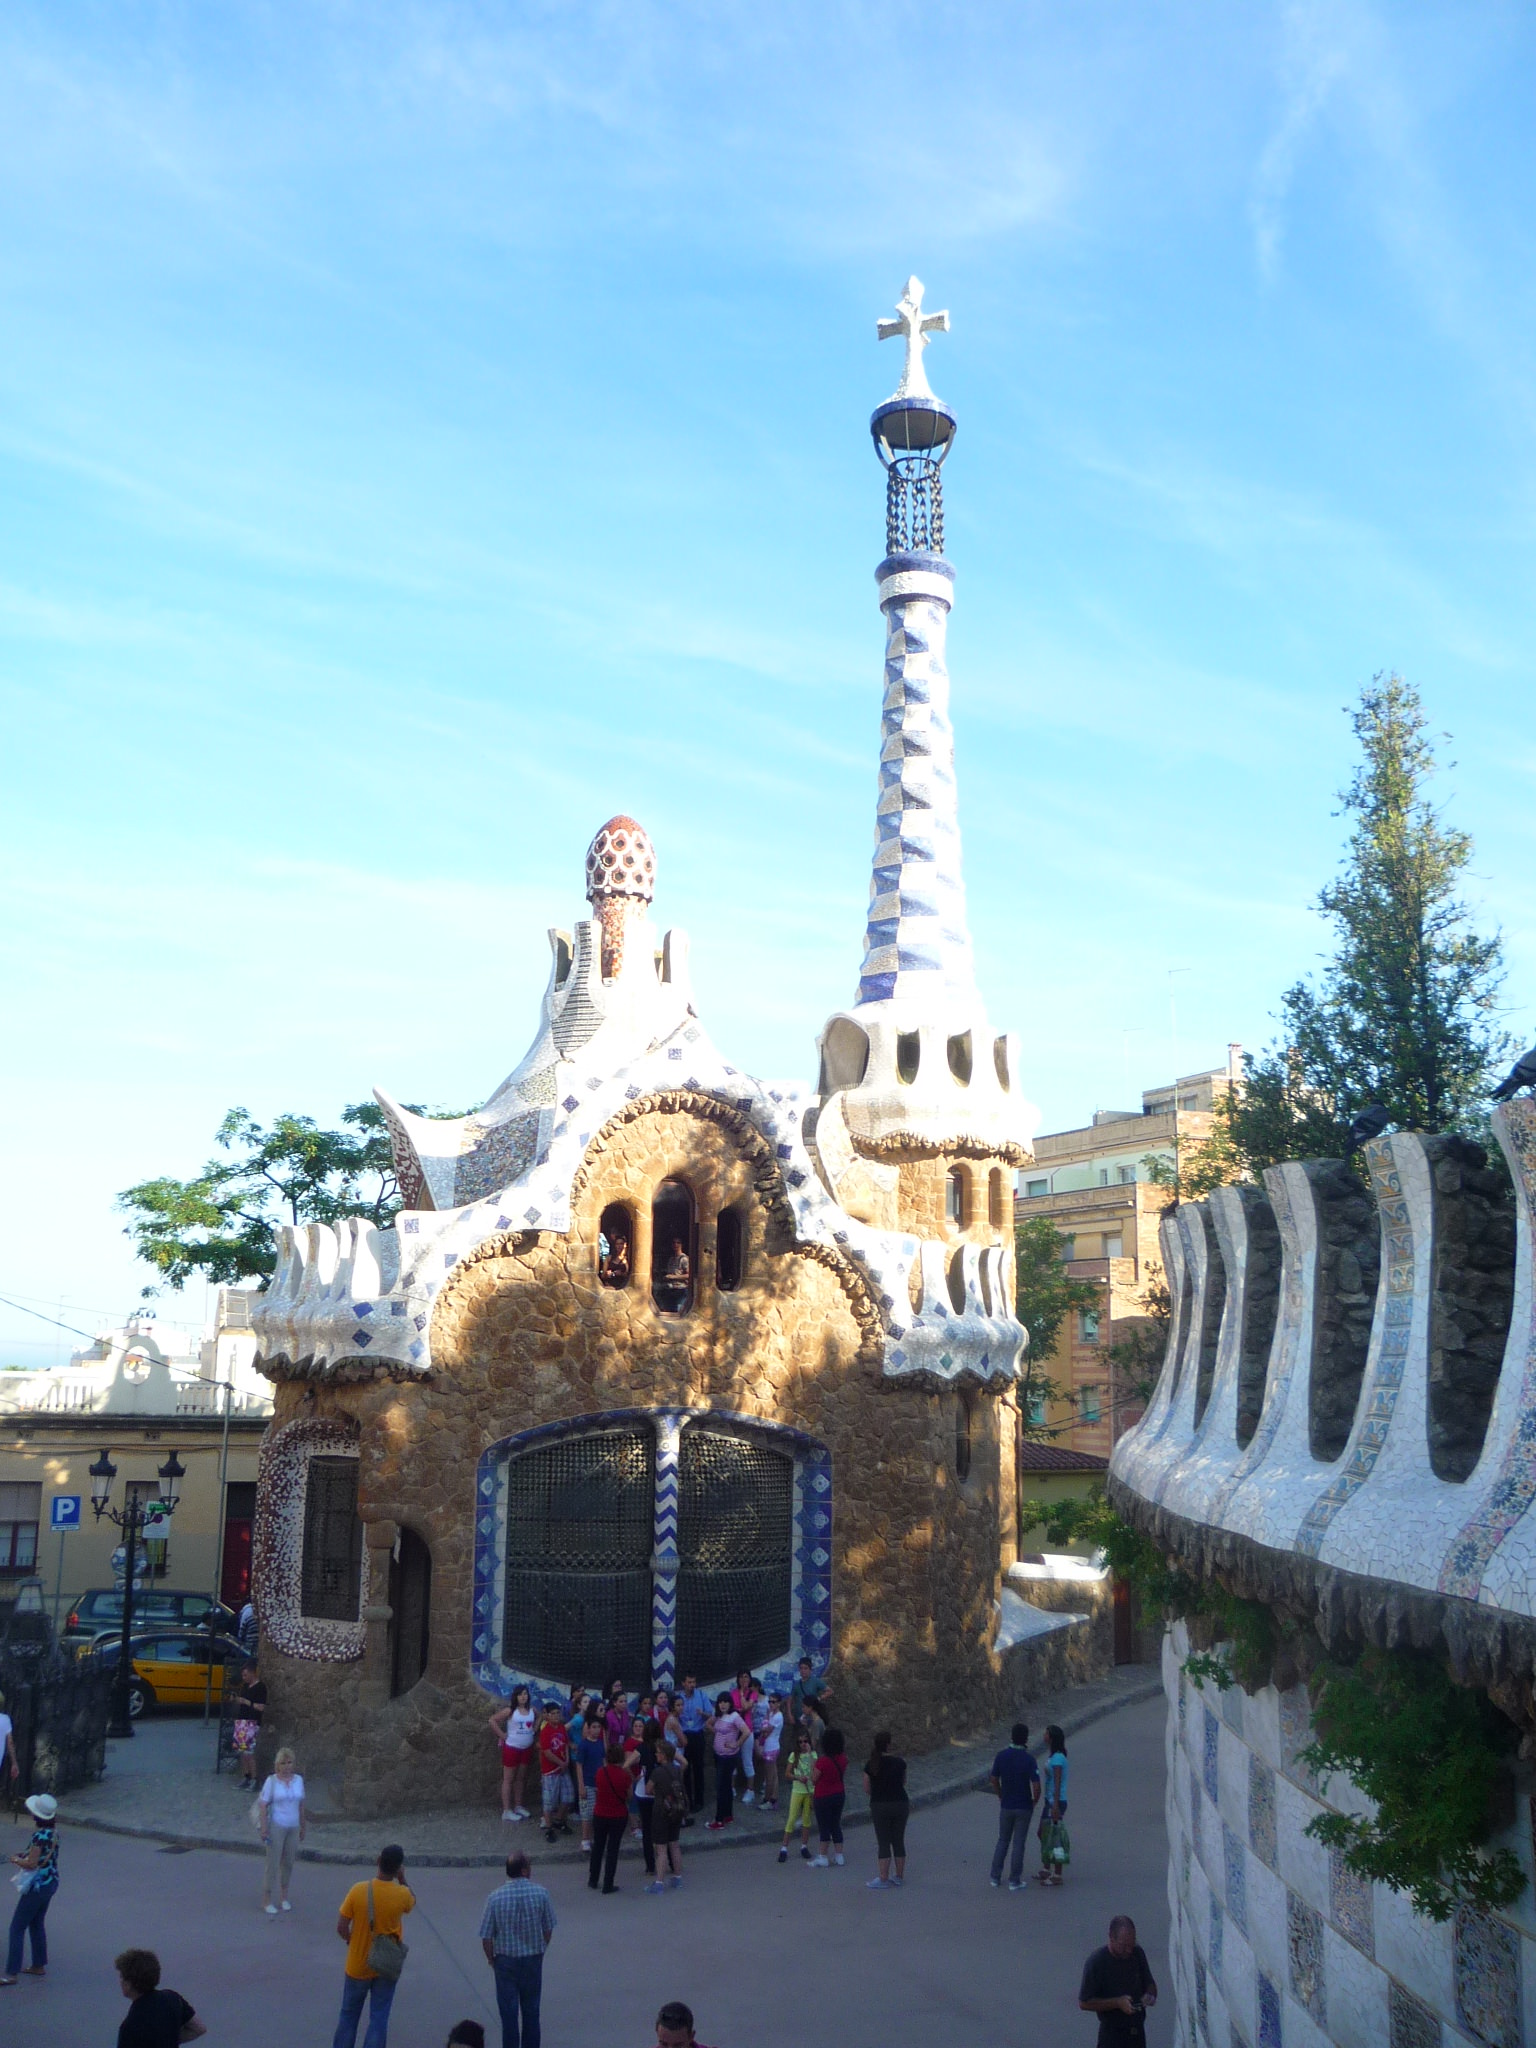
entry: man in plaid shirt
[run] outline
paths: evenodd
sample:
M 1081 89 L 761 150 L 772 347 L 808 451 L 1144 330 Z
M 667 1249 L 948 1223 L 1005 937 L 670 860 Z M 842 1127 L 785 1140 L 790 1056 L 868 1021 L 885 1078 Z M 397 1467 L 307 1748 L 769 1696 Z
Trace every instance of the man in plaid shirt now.
M 557 1924 L 548 1890 L 532 1882 L 528 1855 L 516 1852 L 506 1863 L 507 1881 L 488 1896 L 479 1933 L 483 1950 L 495 1973 L 497 2001 L 502 2027 L 502 2048 L 540 2048 L 540 2009 L 543 1956 Z

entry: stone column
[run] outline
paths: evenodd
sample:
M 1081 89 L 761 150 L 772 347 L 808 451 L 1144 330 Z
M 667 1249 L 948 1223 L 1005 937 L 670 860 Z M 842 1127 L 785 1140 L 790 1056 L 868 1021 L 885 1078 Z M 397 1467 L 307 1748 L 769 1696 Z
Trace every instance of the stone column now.
M 369 1602 L 362 1611 L 365 1633 L 363 1676 L 358 1692 L 359 1707 L 381 1709 L 390 1699 L 390 1653 L 389 1626 L 393 1611 L 388 1602 L 389 1570 L 393 1550 L 398 1537 L 398 1526 L 393 1520 L 371 1520 L 364 1523 L 364 1535 L 369 1554 Z

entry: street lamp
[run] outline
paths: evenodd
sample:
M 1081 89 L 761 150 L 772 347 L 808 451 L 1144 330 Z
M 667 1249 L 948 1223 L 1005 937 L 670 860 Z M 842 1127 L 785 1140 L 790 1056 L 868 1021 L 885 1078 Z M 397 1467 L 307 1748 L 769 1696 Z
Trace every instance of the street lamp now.
M 105 1448 L 88 1469 L 92 1484 L 92 1509 L 98 1523 L 104 1516 L 125 1533 L 123 1613 L 117 1669 L 114 1676 L 109 1736 L 115 1739 L 131 1738 L 134 1734 L 129 1705 L 132 1677 L 130 1646 L 133 1624 L 134 1577 L 137 1547 L 152 1504 L 130 1499 L 120 1510 L 110 1507 L 111 1490 L 118 1471 Z M 167 1460 L 157 1471 L 161 1486 L 159 1505 L 169 1514 L 175 1511 L 185 1470 L 173 1448 Z

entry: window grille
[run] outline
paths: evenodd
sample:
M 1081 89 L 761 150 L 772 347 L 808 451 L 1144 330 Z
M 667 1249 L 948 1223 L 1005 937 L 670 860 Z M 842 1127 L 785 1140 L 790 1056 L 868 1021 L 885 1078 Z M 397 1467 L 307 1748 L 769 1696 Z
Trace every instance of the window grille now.
M 655 1456 L 653 1434 L 647 1430 L 600 1430 L 529 1449 L 509 1462 L 503 1658 L 513 1667 L 568 1682 L 604 1683 L 615 1673 L 634 1685 L 649 1676 L 652 1644 L 652 1580 L 650 1567 L 655 1516 Z
M 695 1671 L 711 1680 L 785 1656 L 791 1647 L 791 1584 L 793 1557 L 793 1462 L 789 1457 L 754 1441 L 693 1425 L 683 1431 L 680 1448 L 679 1548 L 677 1669 Z
M 357 1512 L 359 1463 L 355 1457 L 316 1456 L 309 1460 L 306 1478 L 300 1604 L 303 1617 L 352 1622 L 359 1619 L 362 1528 Z
M 29 1570 L 35 1566 L 41 1509 L 41 1482 L 2 1482 L 0 1486 L 0 1570 Z

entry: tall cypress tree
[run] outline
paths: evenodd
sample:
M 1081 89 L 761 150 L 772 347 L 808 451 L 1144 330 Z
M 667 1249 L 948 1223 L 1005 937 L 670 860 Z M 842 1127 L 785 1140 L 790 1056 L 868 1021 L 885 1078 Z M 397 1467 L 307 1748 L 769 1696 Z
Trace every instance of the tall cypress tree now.
M 1474 852 L 1470 835 L 1448 826 L 1426 792 L 1438 765 L 1417 692 L 1395 674 L 1374 679 L 1350 717 L 1363 756 L 1340 804 L 1353 825 L 1340 874 L 1318 895 L 1317 910 L 1334 925 L 1335 949 L 1320 978 L 1297 982 L 1281 999 L 1281 1042 L 1246 1061 L 1246 1088 L 1226 1106 L 1223 1120 L 1233 1162 L 1251 1173 L 1290 1157 L 1337 1155 L 1346 1150 L 1350 1121 L 1368 1102 L 1382 1103 L 1398 1127 L 1429 1132 L 1482 1129 L 1492 1070 L 1508 1056 L 1512 1042 L 1497 1024 L 1503 971 L 1501 940 L 1478 933 L 1458 888 Z

